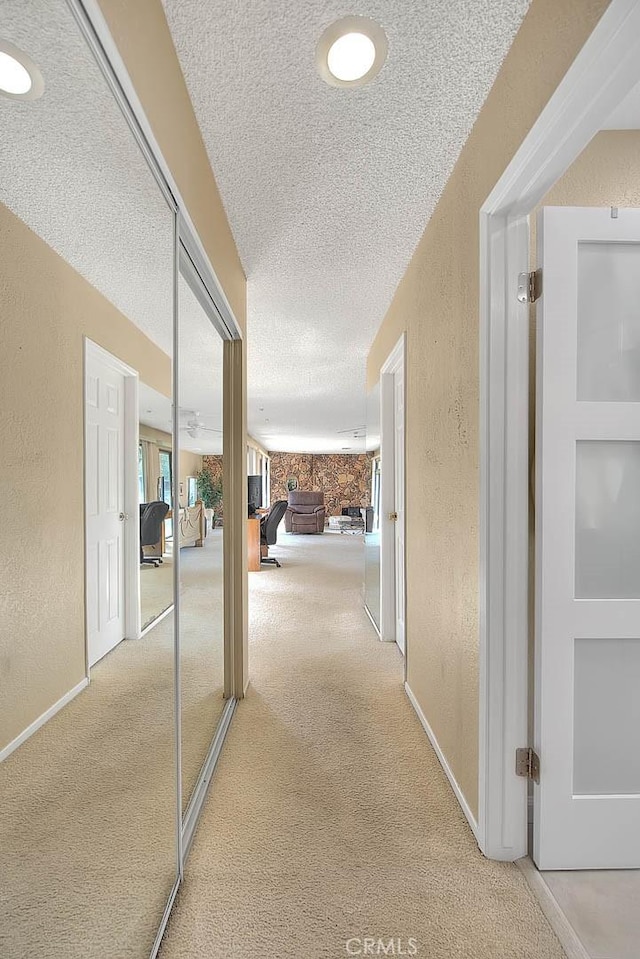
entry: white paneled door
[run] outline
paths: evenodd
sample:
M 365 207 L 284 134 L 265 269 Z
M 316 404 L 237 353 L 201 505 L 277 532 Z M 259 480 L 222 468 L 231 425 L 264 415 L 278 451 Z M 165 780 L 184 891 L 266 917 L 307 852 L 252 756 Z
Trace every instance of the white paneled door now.
M 124 426 L 125 376 L 97 350 L 87 348 L 85 371 L 85 444 L 86 582 L 88 665 L 92 666 L 124 638 Z
M 538 263 L 542 268 L 542 295 L 537 308 L 536 550 L 535 748 L 540 758 L 540 784 L 534 786 L 534 859 L 540 869 L 627 868 L 640 865 L 640 210 L 544 208 L 538 216 Z

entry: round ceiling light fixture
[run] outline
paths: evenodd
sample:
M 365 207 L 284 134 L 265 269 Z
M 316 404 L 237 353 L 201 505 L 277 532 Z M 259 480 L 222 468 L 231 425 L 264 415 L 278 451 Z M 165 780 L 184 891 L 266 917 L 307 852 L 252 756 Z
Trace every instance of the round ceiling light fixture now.
M 372 80 L 380 71 L 387 57 L 388 45 L 386 36 L 382 28 L 369 18 L 357 16 L 347 16 L 333 23 L 323 32 L 316 50 L 316 65 L 321 77 L 330 85 L 344 88 L 362 86 Z
M 39 98 L 44 91 L 44 82 L 41 72 L 30 57 L 10 42 L 0 39 L 0 95 L 10 99 L 19 100 L 33 100 Z

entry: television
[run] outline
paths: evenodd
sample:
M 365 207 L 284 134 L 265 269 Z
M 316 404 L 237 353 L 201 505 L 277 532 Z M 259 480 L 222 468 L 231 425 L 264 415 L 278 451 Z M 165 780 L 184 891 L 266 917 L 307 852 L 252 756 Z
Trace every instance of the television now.
M 248 475 L 248 511 L 250 516 L 254 514 L 257 509 L 262 507 L 262 475 Z

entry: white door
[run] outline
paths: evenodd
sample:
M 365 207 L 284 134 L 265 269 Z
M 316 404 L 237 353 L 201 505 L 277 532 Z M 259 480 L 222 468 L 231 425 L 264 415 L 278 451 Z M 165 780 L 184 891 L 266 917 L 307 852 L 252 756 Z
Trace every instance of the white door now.
M 540 784 L 534 786 L 534 859 L 540 869 L 616 868 L 640 867 L 640 211 L 620 209 L 616 218 L 609 209 L 545 208 L 538 216 L 538 264 L 542 266 L 542 294 L 537 311 L 538 364 L 537 379 L 535 748 L 540 758 Z
M 395 633 L 396 641 L 404 656 L 405 650 L 405 511 L 404 507 L 405 491 L 405 408 L 404 367 L 402 366 L 394 373 L 394 461 L 395 511 L 396 515 L 395 528 Z
M 85 375 L 85 427 L 86 431 L 85 454 L 86 562 L 87 639 L 89 666 L 93 665 L 124 638 L 124 375 L 103 356 L 87 344 Z

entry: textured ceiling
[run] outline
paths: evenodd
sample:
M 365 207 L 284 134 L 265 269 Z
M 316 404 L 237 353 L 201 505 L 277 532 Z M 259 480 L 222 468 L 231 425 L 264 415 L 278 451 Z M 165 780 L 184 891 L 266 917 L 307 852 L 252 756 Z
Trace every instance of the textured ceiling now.
M 40 100 L 22 102 L 0 98 L 0 199 L 115 305 L 168 353 L 171 345 L 173 229 L 172 216 L 64 0 L 0 0 L 0 36 L 18 45 L 36 61 L 45 79 L 45 92 Z
M 346 446 L 341 430 L 363 424 L 365 415 L 365 361 L 369 345 L 528 6 L 528 0 L 398 0 L 302 2 L 298 0 L 163 0 L 167 17 L 248 280 L 249 378 L 249 431 L 271 449 L 333 451 Z M 389 42 L 388 61 L 372 84 L 358 89 L 331 88 L 318 77 L 314 64 L 315 45 L 327 24 L 347 14 L 366 15 L 384 26 Z
M 0 97 L 0 201 L 7 206 L 169 355 L 172 351 L 173 265 L 173 218 L 92 55 L 79 32 L 64 0 L 0 0 L 0 37 L 9 40 L 29 54 L 39 66 L 45 80 L 45 93 L 40 100 L 21 102 Z M 200 411 L 205 424 L 221 428 L 221 392 L 222 344 L 187 285 L 180 280 L 180 406 Z M 183 435 L 183 449 L 200 446 L 208 452 L 218 451 L 218 439 L 204 435 L 202 443 Z M 170 405 L 163 412 L 162 430 L 168 428 Z

